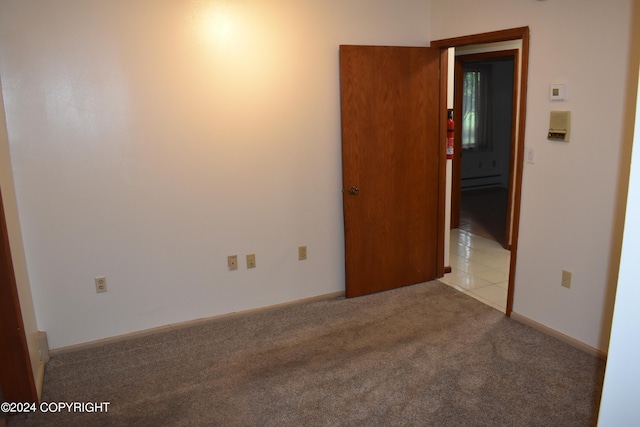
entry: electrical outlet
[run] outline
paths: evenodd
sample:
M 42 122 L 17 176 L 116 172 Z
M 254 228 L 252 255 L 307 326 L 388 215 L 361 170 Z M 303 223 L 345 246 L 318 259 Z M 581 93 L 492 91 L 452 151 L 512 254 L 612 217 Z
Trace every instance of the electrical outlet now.
M 107 288 L 106 277 L 104 276 L 100 276 L 102 277 L 97 277 L 94 279 L 95 283 L 96 291 L 98 293 L 102 293 L 107 292 Z
M 305 246 L 299 246 L 298 249 L 298 259 L 301 260 L 306 260 L 307 258 L 307 247 Z
M 232 256 L 228 256 L 228 267 L 230 271 L 239 269 L 238 268 L 238 259 L 237 255 L 230 255 Z
M 246 257 L 247 269 L 256 268 L 256 258 L 255 254 L 247 254 Z
M 570 288 L 571 284 L 572 274 L 570 271 L 564 270 L 562 272 L 562 279 L 561 284 L 563 287 Z

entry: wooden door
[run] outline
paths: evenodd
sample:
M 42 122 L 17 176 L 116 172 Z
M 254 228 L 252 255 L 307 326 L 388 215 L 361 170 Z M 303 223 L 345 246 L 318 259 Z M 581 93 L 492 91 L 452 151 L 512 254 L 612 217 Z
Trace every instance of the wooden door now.
M 38 398 L 28 351 L 19 302 L 10 249 L 2 197 L 0 192 L 0 385 L 4 400 L 10 402 L 37 402 Z
M 340 63 L 342 132 L 343 201 L 345 238 L 346 297 L 354 297 L 431 280 L 443 275 L 444 231 L 444 134 L 440 131 L 446 123 L 440 90 L 441 54 L 439 49 L 411 47 L 340 46 Z

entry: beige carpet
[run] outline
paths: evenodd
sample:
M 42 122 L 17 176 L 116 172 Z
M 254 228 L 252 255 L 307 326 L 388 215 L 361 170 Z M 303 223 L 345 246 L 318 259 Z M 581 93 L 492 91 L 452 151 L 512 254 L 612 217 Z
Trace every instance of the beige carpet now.
M 20 415 L 10 419 L 9 426 L 35 425 L 96 426 L 188 426 L 584 426 L 595 425 L 605 364 L 600 360 L 505 317 L 501 313 L 436 281 L 365 297 L 316 302 L 218 320 L 195 326 L 53 357 L 47 367 L 44 388 L 44 401 L 111 402 L 107 413 L 69 413 Z

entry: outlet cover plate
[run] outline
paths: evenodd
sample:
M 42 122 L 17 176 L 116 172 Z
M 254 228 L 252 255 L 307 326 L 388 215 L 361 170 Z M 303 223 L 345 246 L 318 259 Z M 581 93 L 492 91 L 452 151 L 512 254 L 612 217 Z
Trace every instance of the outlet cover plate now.
M 106 277 L 104 276 L 99 276 L 101 277 L 97 277 L 93 280 L 95 281 L 96 293 L 102 293 L 107 292 L 107 288 Z
M 228 256 L 228 267 L 230 271 L 237 270 L 238 268 L 238 259 L 237 255 L 232 255 Z
M 247 269 L 256 268 L 256 255 L 254 254 L 247 254 L 246 257 Z
M 562 272 L 562 279 L 561 284 L 563 287 L 570 288 L 571 286 L 572 273 L 570 271 L 564 270 Z

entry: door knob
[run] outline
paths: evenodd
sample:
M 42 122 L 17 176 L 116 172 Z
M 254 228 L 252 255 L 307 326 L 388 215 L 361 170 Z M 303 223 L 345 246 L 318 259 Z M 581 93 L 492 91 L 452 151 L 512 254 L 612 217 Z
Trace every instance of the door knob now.
M 354 196 L 359 194 L 359 189 L 357 187 L 353 186 L 351 187 L 350 187 L 348 191 L 350 195 L 354 195 Z

